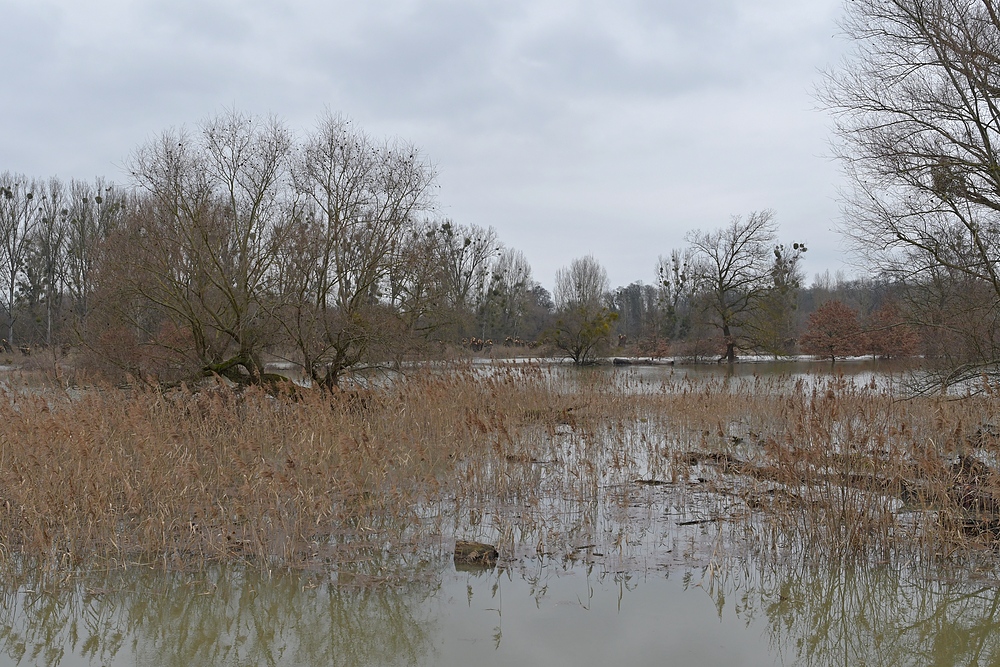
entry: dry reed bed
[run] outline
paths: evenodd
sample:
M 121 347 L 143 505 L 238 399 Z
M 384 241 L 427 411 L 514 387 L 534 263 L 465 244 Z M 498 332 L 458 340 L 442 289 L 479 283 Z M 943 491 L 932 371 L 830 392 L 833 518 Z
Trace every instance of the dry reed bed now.
M 762 551 L 842 552 L 877 558 L 945 555 L 996 545 L 1000 491 L 994 459 L 1000 442 L 990 421 L 997 407 L 994 397 L 894 401 L 882 391 L 833 378 L 814 387 L 786 381 L 675 380 L 657 386 L 609 375 L 580 375 L 561 369 L 498 366 L 485 371 L 460 370 L 416 375 L 380 389 L 333 394 L 296 388 L 272 394 L 259 389 L 89 390 L 71 398 L 56 391 L 28 393 L 9 388 L 0 400 L 0 546 L 12 562 L 35 561 L 58 565 L 158 561 L 169 567 L 238 561 L 326 568 L 439 548 L 453 536 L 496 540 L 507 554 L 574 554 L 581 548 L 638 552 L 675 545 L 679 526 L 704 520 Z

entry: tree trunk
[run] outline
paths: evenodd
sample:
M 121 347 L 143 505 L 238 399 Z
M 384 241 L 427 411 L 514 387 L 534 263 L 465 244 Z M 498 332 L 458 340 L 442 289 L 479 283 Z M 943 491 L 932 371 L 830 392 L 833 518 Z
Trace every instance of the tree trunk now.
M 732 364 L 735 362 L 735 342 L 733 337 L 732 337 L 730 328 L 728 324 L 723 326 L 723 332 L 726 345 L 726 357 L 727 363 Z

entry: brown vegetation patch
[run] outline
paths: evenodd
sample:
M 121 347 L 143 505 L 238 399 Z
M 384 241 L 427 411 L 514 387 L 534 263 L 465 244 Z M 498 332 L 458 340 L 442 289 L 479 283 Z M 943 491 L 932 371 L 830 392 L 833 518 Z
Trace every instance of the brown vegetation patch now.
M 841 553 L 882 558 L 902 555 L 933 558 L 1000 546 L 1000 451 L 989 420 L 998 406 L 989 394 L 956 401 L 923 397 L 905 402 L 836 377 L 816 387 L 782 381 L 671 380 L 655 390 L 615 378 L 578 375 L 571 369 L 497 367 L 418 374 L 377 389 L 350 392 L 300 389 L 232 388 L 220 383 L 192 389 L 96 388 L 67 392 L 51 388 L 12 386 L 0 398 L 0 545 L 16 560 L 54 564 L 156 562 L 168 567 L 197 567 L 207 562 L 243 562 L 311 568 L 337 568 L 432 549 L 451 534 L 489 541 L 511 556 L 573 554 L 580 544 L 593 544 L 624 562 L 647 562 L 678 548 L 685 527 L 716 525 L 730 540 L 763 551 L 793 548 L 816 554 Z

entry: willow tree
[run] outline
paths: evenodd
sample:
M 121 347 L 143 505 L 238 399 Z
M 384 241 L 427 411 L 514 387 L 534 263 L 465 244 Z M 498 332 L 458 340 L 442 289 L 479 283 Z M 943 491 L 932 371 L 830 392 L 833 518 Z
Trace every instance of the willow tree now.
M 401 323 L 400 308 L 408 304 L 405 269 L 419 264 L 413 256 L 415 243 L 420 238 L 418 214 L 430 208 L 435 171 L 416 148 L 400 140 L 375 140 L 341 116 L 326 113 L 297 150 L 291 173 L 299 205 L 286 228 L 294 241 L 280 252 L 282 290 L 296 295 L 284 303 L 279 320 L 300 356 L 304 369 L 320 384 L 335 385 L 344 371 L 360 363 L 379 361 L 398 347 Z
M 287 213 L 287 162 L 292 146 L 290 134 L 278 120 L 255 118 L 231 110 L 202 123 L 195 132 L 171 130 L 137 150 L 129 166 L 141 199 L 130 219 L 126 253 L 118 258 L 120 277 L 142 301 L 189 334 L 196 355 L 205 371 L 247 376 L 255 382 L 261 378 L 263 366 L 261 354 L 269 338 L 267 329 L 273 325 L 266 305 L 273 294 L 274 258 L 281 243 L 282 219 Z M 142 328 L 157 323 L 143 307 L 128 311 L 135 326 Z M 156 330 L 143 332 L 155 338 Z

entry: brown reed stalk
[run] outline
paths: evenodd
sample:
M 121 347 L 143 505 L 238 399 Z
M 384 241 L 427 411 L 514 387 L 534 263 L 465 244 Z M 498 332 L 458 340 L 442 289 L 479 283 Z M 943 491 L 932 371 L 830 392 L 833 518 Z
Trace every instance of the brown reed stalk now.
M 905 401 L 839 377 L 817 382 L 672 378 L 652 386 L 629 376 L 581 375 L 570 369 L 504 365 L 416 372 L 378 388 L 333 393 L 302 388 L 233 390 L 220 385 L 175 389 L 94 387 L 70 392 L 11 383 L 0 397 L 0 549 L 6 563 L 29 560 L 53 564 L 157 562 L 169 567 L 197 567 L 209 562 L 249 561 L 263 566 L 340 567 L 425 549 L 450 535 L 498 541 L 508 553 L 574 553 L 583 543 L 625 556 L 648 545 L 663 512 L 640 509 L 666 502 L 682 509 L 688 523 L 719 521 L 763 552 L 792 544 L 801 553 L 885 559 L 900 557 L 943 558 L 996 547 L 1000 536 L 1000 476 L 994 463 L 1000 449 L 1000 431 L 991 425 L 997 399 L 987 394 L 965 399 L 921 398 Z

